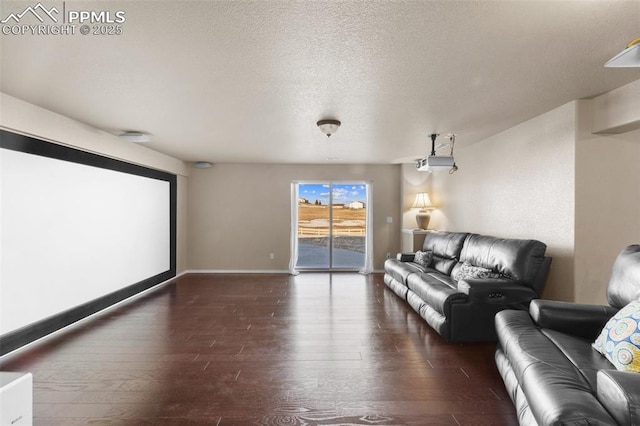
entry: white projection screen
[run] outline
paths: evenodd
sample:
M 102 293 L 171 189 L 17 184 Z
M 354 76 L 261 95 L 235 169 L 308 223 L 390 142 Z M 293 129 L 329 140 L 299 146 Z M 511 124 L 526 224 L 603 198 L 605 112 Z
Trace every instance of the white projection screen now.
M 175 175 L 157 171 L 16 134 L 2 131 L 0 153 L 0 338 L 2 353 L 27 343 L 163 281 L 175 276 Z M 46 334 L 32 329 L 46 329 Z

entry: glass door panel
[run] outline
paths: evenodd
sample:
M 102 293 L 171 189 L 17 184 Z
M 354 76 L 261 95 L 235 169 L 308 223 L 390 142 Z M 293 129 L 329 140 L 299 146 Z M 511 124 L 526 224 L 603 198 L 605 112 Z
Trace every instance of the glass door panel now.
M 330 198 L 330 184 L 313 183 L 311 184 L 299 184 L 298 189 L 298 260 L 296 266 L 301 268 L 320 269 L 330 269 L 330 223 L 331 219 Z
M 361 269 L 365 266 L 366 234 L 366 199 L 366 184 L 360 183 L 306 183 L 298 185 L 298 225 L 298 259 L 296 267 L 303 269 Z
M 366 215 L 366 184 L 332 184 L 332 234 L 331 267 L 337 269 L 360 269 L 364 267 L 365 261 Z

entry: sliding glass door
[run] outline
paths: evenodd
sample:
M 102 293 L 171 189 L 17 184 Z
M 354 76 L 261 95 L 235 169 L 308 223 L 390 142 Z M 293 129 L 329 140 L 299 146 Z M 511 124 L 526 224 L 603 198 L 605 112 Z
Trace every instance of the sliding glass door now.
M 319 182 L 315 183 L 298 183 L 297 212 L 297 245 L 298 253 L 296 269 L 330 269 L 359 270 L 365 267 L 367 227 L 367 184 L 363 182 L 336 183 L 332 182 Z

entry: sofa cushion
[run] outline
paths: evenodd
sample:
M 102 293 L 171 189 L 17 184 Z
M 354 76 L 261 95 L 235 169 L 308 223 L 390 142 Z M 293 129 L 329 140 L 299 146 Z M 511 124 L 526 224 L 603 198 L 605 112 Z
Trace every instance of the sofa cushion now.
M 475 234 L 470 234 L 467 238 L 462 249 L 460 257 L 460 262 L 467 262 L 475 266 L 486 268 L 522 283 L 531 286 L 535 281 L 538 273 L 543 264 L 546 245 L 539 241 L 535 240 L 505 239 Z
M 430 267 L 433 259 L 433 253 L 430 251 L 420 251 L 420 250 L 415 253 L 414 262 L 423 267 L 426 268 Z
M 628 304 L 609 320 L 592 346 L 601 353 L 620 371 L 640 372 L 640 300 L 636 300 Z
M 603 369 L 613 369 L 612 364 L 598 352 L 591 347 L 591 342 L 587 339 L 574 336 L 554 330 L 546 329 L 541 329 L 541 331 L 567 358 L 578 370 L 587 381 L 591 389 L 595 389 L 597 381 L 597 371 Z
M 432 268 L 444 274 L 449 275 L 459 259 L 462 248 L 468 233 L 445 232 L 439 231 L 428 231 L 423 244 L 423 251 L 431 251 L 433 254 Z
M 406 280 L 409 275 L 415 273 L 420 272 L 424 272 L 426 268 L 423 268 L 419 265 L 413 262 L 403 262 L 396 259 L 387 259 L 384 265 L 385 273 L 389 275 L 402 284 L 406 285 Z
M 438 273 L 420 273 L 409 276 L 407 282 L 407 287 L 411 290 L 427 304 L 440 314 L 446 316 L 450 313 L 447 311 L 449 303 L 456 301 L 466 301 L 468 296 L 458 291 L 455 283 L 452 278 Z
M 612 415 L 620 425 L 636 425 L 640 424 L 640 392 L 638 392 L 640 385 L 640 375 L 635 373 L 623 372 L 612 370 L 606 370 L 598 372 L 597 398 Z

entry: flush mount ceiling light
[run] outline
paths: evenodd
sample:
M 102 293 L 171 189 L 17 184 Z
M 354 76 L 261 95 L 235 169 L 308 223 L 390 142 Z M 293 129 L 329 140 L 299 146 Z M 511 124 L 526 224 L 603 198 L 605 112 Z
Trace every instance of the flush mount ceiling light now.
M 341 124 L 341 122 L 337 120 L 333 119 L 325 119 L 319 121 L 316 123 L 320 130 L 328 137 L 337 131 Z
M 193 167 L 200 169 L 205 169 L 210 168 L 212 167 L 212 163 L 204 161 L 199 161 L 194 163 L 193 162 Z
M 640 67 L 640 36 L 630 42 L 623 51 L 618 54 L 608 61 L 605 65 L 605 67 Z
M 141 132 L 135 131 L 127 131 L 120 134 L 119 137 L 127 141 L 137 143 L 141 143 L 150 142 L 150 137 L 146 134 Z

